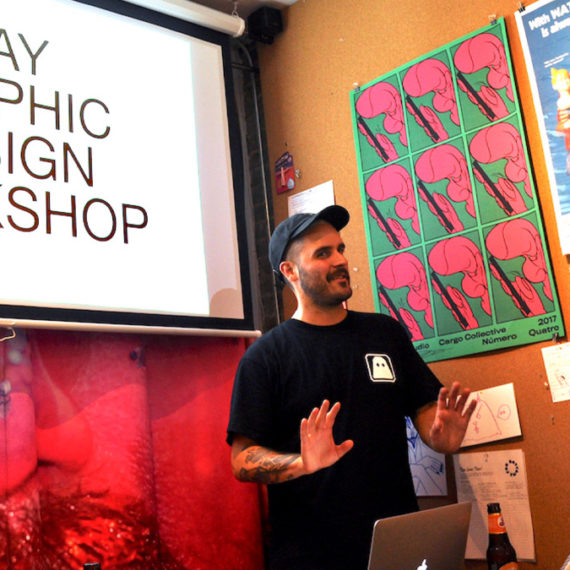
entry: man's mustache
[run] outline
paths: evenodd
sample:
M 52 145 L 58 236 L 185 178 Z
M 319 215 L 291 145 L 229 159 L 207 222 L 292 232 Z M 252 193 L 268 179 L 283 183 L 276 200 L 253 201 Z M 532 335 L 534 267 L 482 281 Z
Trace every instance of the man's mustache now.
M 327 281 L 331 281 L 335 279 L 342 278 L 346 279 L 350 282 L 350 276 L 348 270 L 343 268 L 341 268 L 334 271 L 327 276 Z

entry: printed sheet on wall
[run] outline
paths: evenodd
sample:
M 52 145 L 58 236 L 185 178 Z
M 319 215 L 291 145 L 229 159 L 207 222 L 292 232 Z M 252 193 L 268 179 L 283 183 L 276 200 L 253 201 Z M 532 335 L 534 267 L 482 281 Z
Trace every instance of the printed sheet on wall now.
M 427 362 L 542 341 L 564 333 L 560 309 L 547 250 L 540 209 L 531 170 L 503 18 L 494 23 L 403 66 L 350 93 L 359 176 L 376 310 L 394 316 L 407 330 L 417 350 Z

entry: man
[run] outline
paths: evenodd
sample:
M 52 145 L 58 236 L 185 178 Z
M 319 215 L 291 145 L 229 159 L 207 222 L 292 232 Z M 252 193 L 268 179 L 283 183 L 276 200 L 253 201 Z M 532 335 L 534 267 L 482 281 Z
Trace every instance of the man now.
M 384 315 L 347 311 L 344 303 L 352 294 L 345 247 L 339 232 L 349 221 L 349 213 L 341 206 L 331 206 L 316 214 L 296 214 L 280 224 L 271 237 L 269 257 L 275 272 L 291 287 L 299 304 L 293 317 L 259 338 L 243 356 L 236 374 L 227 439 L 232 446 L 232 469 L 238 480 L 268 483 L 271 532 L 269 558 L 271 569 L 366 569 L 374 520 L 418 509 L 408 462 L 405 416 L 411 416 L 423 440 L 438 452 L 452 453 L 459 448 L 474 406 L 464 409 L 469 390 L 462 391 L 456 382 L 450 390 L 443 387 L 418 355 L 405 332 L 396 320 Z

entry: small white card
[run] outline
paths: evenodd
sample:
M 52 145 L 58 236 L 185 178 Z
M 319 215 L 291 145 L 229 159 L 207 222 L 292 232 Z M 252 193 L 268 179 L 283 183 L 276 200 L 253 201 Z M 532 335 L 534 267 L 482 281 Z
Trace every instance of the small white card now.
M 542 353 L 547 375 L 553 402 L 560 402 L 570 399 L 570 343 L 563 343 L 543 348 Z

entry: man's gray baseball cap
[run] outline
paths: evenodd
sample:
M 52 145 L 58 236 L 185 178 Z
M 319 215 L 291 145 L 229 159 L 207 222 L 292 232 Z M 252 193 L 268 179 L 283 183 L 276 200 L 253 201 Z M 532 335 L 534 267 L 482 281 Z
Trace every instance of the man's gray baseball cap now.
M 288 247 L 292 240 L 299 236 L 313 224 L 318 221 L 324 221 L 330 223 L 338 232 L 347 225 L 350 217 L 349 213 L 343 206 L 333 205 L 327 207 L 315 214 L 304 213 L 294 214 L 279 224 L 275 229 L 271 237 L 269 245 L 269 257 L 273 270 L 278 277 L 283 281 L 283 277 L 279 268 Z

